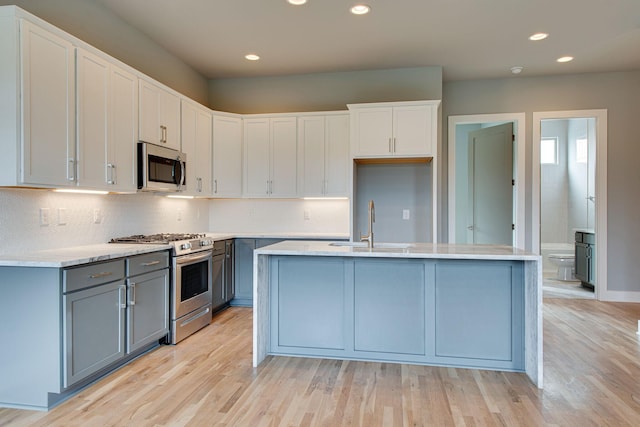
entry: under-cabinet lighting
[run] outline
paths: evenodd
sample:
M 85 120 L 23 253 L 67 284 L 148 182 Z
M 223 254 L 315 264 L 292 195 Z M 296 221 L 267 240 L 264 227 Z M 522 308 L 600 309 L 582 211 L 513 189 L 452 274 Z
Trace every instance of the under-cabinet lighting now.
M 167 195 L 166 197 L 170 198 L 183 199 L 193 199 L 194 197 L 195 196 L 185 195 Z
M 109 193 L 108 191 L 98 190 L 73 189 L 56 189 L 52 190 L 55 192 L 66 193 L 87 194 L 92 194 L 105 195 Z
M 303 197 L 304 200 L 348 200 L 348 197 Z

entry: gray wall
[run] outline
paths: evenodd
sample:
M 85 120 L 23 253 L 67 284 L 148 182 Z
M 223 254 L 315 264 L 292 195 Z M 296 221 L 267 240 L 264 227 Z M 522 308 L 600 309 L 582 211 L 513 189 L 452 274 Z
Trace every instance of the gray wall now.
M 633 250 L 636 241 L 640 241 L 640 228 L 636 223 L 640 206 L 640 169 L 636 163 L 640 155 L 640 137 L 636 127 L 640 113 L 640 71 L 601 73 L 530 78 L 522 76 L 491 80 L 467 81 L 445 83 L 443 87 L 443 136 L 447 135 L 447 116 L 452 115 L 516 112 L 526 112 L 526 157 L 531 160 L 532 112 L 587 109 L 608 109 L 608 248 L 608 289 L 615 291 L 640 291 L 640 282 L 636 281 L 638 259 L 637 252 Z M 529 162 L 526 169 L 527 189 L 526 206 L 527 224 L 531 224 L 531 184 L 532 166 Z M 446 164 L 447 143 L 445 139 L 441 153 L 441 177 L 447 177 Z M 531 227 L 527 227 L 526 233 L 527 247 L 531 246 Z M 446 201 L 440 205 L 445 214 L 440 216 L 446 223 Z M 442 195 L 446 200 L 446 183 L 443 182 Z
M 208 103 L 208 82 L 205 78 L 149 38 L 95 1 L 77 0 L 0 0 L 0 5 L 16 5 L 140 71 L 179 92 L 205 105 Z
M 347 109 L 346 104 L 355 103 L 442 99 L 442 67 L 427 67 L 328 73 L 296 75 L 272 77 L 224 79 L 211 80 L 209 84 L 209 106 L 216 110 L 245 114 L 254 113 L 265 113 L 342 110 Z

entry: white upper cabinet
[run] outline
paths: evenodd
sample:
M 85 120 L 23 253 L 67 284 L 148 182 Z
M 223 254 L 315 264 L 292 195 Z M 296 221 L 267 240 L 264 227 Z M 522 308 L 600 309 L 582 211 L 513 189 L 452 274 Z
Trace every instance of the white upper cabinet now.
M 213 114 L 213 197 L 230 198 L 238 198 L 242 196 L 242 119 L 238 117 L 219 115 Z
M 156 84 L 140 78 L 139 95 L 139 140 L 179 150 L 181 146 L 180 139 L 180 99 L 177 95 L 162 87 Z
M 244 190 L 243 195 L 247 197 L 297 197 L 297 137 L 296 133 L 297 123 L 296 117 L 262 117 L 258 118 L 244 118 Z
M 412 102 L 401 102 L 366 104 L 352 104 L 348 106 L 351 114 L 351 152 L 353 158 L 380 157 L 434 157 L 437 146 L 437 126 L 439 101 L 414 101 Z
M 302 196 L 311 197 L 327 197 L 348 196 L 349 131 L 349 115 L 344 113 L 339 115 L 321 115 L 303 116 L 298 118 L 298 130 L 299 162 L 298 171 L 300 192 Z
M 21 57 L 20 77 L 22 104 L 21 171 L 18 184 L 56 187 L 63 186 L 76 185 L 75 118 L 75 49 L 72 43 L 25 20 L 20 20 L 20 41 Z M 3 54 L 2 60 L 12 61 Z
M 79 48 L 77 52 L 77 115 L 78 185 L 84 188 L 94 188 L 115 191 L 135 191 L 136 187 L 135 167 L 134 167 L 137 136 L 137 77 L 104 59 Z
M 182 133 L 182 150 L 186 155 L 187 163 L 186 174 L 186 194 L 198 196 L 210 196 L 212 192 L 211 170 L 212 152 L 212 116 L 211 111 L 195 103 L 184 100 L 182 100 L 182 121 L 181 125 Z

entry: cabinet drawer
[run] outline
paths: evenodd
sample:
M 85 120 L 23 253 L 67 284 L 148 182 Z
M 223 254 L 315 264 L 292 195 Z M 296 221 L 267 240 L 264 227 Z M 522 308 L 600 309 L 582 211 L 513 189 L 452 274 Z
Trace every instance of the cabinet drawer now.
M 97 263 L 75 268 L 63 269 L 63 292 L 70 292 L 97 285 L 110 282 L 121 279 L 125 277 L 125 264 L 123 259 L 101 263 Z
M 127 258 L 127 276 L 133 276 L 169 267 L 169 255 L 168 251 L 160 251 L 151 253 L 133 256 Z
M 582 242 L 584 243 L 591 244 L 595 244 L 595 235 L 590 233 L 583 233 L 582 238 Z

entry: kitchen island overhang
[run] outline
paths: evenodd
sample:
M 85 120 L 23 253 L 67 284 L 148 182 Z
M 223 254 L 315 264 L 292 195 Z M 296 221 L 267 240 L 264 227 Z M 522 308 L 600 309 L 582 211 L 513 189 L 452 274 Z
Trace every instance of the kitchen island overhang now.
M 378 361 L 524 372 L 541 389 L 543 384 L 542 341 L 542 276 L 540 256 L 507 246 L 435 244 L 385 245 L 372 249 L 340 243 L 304 241 L 285 241 L 254 251 L 254 268 L 253 365 L 258 366 L 267 355 L 276 355 Z

